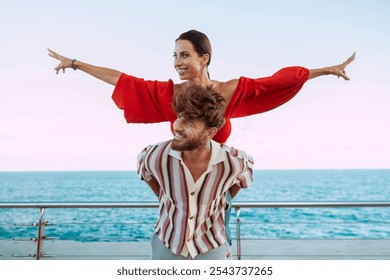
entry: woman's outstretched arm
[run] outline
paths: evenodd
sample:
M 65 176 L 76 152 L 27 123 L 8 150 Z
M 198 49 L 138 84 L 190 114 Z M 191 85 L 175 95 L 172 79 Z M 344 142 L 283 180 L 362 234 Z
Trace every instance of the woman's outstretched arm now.
M 327 67 L 315 69 L 309 69 L 309 75 L 308 79 L 310 79 L 325 75 L 335 75 L 339 77 L 341 76 L 342 77 L 346 80 L 350 80 L 346 73 L 345 69 L 350 63 L 354 61 L 356 53 L 352 53 L 354 54 L 343 63 L 338 65 Z
M 67 57 L 61 55 L 57 53 L 50 49 L 48 49 L 48 55 L 51 57 L 56 59 L 60 61 L 59 65 L 53 69 L 57 70 L 56 71 L 57 75 L 62 68 L 64 74 L 66 68 L 73 68 L 74 70 L 78 69 L 90 75 L 108 83 L 115 86 L 122 72 L 113 69 L 102 67 L 96 66 L 79 61 L 75 59 L 71 59 Z

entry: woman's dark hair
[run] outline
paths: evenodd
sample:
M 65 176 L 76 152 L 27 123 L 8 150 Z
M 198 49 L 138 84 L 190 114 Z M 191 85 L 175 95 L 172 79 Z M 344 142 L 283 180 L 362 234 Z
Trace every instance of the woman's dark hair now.
M 215 127 L 219 130 L 225 122 L 224 112 L 225 104 L 225 100 L 223 96 L 215 92 L 211 89 L 207 89 L 197 85 L 193 85 L 183 90 L 176 91 L 173 97 L 172 106 L 174 112 L 178 115 L 180 114 L 185 120 L 201 120 L 205 122 L 206 127 L 210 128 Z
M 195 51 L 197 52 L 199 56 L 203 56 L 204 54 L 208 54 L 209 56 L 209 60 L 207 64 L 207 66 L 209 66 L 211 61 L 212 54 L 212 50 L 210 41 L 207 36 L 203 33 L 196 30 L 190 30 L 186 32 L 181 34 L 175 41 L 176 42 L 179 40 L 187 40 L 191 42 L 194 47 Z

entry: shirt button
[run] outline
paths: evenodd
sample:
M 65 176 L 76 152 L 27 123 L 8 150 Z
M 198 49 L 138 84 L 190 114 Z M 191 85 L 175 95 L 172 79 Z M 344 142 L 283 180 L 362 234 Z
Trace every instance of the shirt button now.
M 192 216 L 190 217 L 189 218 L 189 219 L 193 219 L 195 217 Z
M 191 240 L 192 239 L 187 239 L 187 242 L 190 242 Z
M 193 196 L 194 196 L 195 192 L 191 192 L 190 195 Z

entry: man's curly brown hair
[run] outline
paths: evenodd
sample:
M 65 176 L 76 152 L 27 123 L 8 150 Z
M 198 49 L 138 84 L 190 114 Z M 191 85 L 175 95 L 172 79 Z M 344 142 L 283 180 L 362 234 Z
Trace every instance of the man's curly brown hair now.
M 219 130 L 225 122 L 224 112 L 225 108 L 225 101 L 224 97 L 212 89 L 194 85 L 195 86 L 190 86 L 184 90 L 177 91 L 173 96 L 172 107 L 175 113 L 182 116 L 187 120 L 200 120 L 205 122 L 206 127 L 210 128 L 215 127 Z

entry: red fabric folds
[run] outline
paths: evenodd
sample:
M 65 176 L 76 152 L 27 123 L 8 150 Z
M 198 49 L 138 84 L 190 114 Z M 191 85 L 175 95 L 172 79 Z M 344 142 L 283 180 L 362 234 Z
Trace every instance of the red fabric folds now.
M 176 116 L 172 109 L 173 84 L 172 80 L 162 82 L 160 81 L 149 81 L 139 78 L 127 75 L 123 73 L 120 77 L 114 90 L 112 97 L 115 103 L 120 109 L 124 110 L 124 117 L 128 123 L 154 123 L 168 121 L 173 122 L 176 118 Z
M 230 118 L 237 118 L 265 112 L 278 107 L 285 103 L 295 96 L 300 90 L 307 80 L 309 75 L 309 70 L 303 67 L 295 66 L 281 69 L 272 76 L 255 79 L 240 77 L 236 90 L 225 112 L 226 122 L 224 126 L 220 129 L 213 139 L 221 144 L 226 142 L 231 133 L 231 125 Z M 152 123 L 168 121 L 172 123 L 176 120 L 176 116 L 172 109 L 173 84 L 173 80 L 163 81 L 149 81 L 124 74 L 122 74 L 114 90 L 112 97 L 117 106 L 124 111 L 125 120 L 129 123 Z
M 235 118 L 242 117 L 265 112 L 280 106 L 288 101 L 297 94 L 307 80 L 309 75 L 308 69 L 301 67 L 295 66 L 281 69 L 272 76 L 254 79 L 242 77 L 240 79 L 235 93 L 226 110 L 226 115 Z

